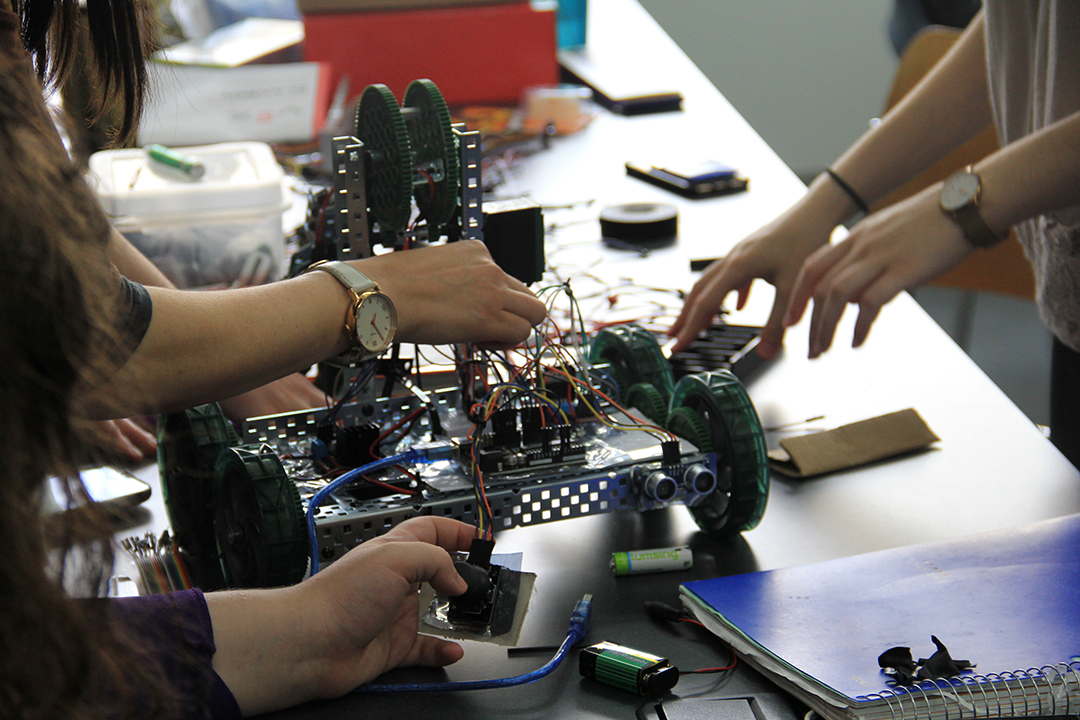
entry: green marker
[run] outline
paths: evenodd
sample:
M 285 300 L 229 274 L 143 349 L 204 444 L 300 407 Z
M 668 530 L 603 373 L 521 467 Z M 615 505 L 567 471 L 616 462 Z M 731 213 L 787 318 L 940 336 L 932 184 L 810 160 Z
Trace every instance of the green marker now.
M 176 169 L 193 179 L 200 179 L 205 173 L 205 166 L 198 158 L 182 153 L 159 144 L 151 144 L 145 148 L 150 159 L 163 165 Z

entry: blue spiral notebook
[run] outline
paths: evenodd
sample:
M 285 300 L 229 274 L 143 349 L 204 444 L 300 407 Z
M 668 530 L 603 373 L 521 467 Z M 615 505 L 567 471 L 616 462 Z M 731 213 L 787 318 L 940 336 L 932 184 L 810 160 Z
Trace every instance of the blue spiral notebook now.
M 1075 716 L 1080 710 L 1080 514 L 956 540 L 898 548 L 807 565 L 685 583 L 680 590 L 684 606 L 747 661 L 826 718 L 876 720 L 907 718 L 953 720 L 978 717 Z M 935 650 L 930 635 L 938 636 L 954 658 L 972 661 L 976 667 L 949 680 L 925 681 L 914 686 L 897 684 L 878 667 L 878 655 L 895 646 L 908 646 L 916 659 L 929 657 Z

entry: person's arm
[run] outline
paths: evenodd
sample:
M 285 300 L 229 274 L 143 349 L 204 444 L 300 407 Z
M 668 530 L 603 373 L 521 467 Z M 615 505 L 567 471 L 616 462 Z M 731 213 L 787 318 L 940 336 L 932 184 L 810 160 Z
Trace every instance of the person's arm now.
M 247 391 L 343 351 L 350 345 L 343 328 L 350 296 L 334 277 L 318 272 L 262 286 L 204 293 L 149 287 L 154 309 L 149 329 L 133 356 L 108 382 L 89 396 L 99 417 L 115 417 L 179 409 Z M 355 263 L 393 299 L 398 311 L 398 341 L 431 344 L 474 342 L 491 349 L 518 345 L 545 316 L 547 308 L 527 287 L 498 268 L 481 242 L 462 242 L 376 256 Z
M 248 392 L 218 400 L 226 416 L 238 423 L 250 417 L 302 410 L 325 405 L 326 396 L 300 373 L 294 373 Z M 120 233 L 113 229 L 108 250 L 109 257 L 120 273 L 129 279 L 147 286 L 166 288 L 175 288 L 174 284 L 147 258 Z M 139 447 L 145 447 L 144 441 Z
M 785 319 L 786 326 L 798 322 L 811 296 L 814 302 L 810 334 L 810 357 L 816 357 L 829 348 L 841 315 L 849 302 L 860 305 L 852 345 L 862 345 L 882 306 L 904 289 L 911 289 L 953 267 L 975 250 L 964 238 L 959 225 L 939 207 L 940 182 L 905 201 L 876 214 L 859 224 L 842 243 L 820 249 L 808 260 L 800 274 Z M 1080 203 L 1080 111 L 1003 148 L 981 161 L 974 169 L 981 178 L 980 215 L 999 236 L 1005 237 L 1010 227 L 1023 220 Z
M 455 597 L 467 588 L 455 569 L 448 551 L 467 550 L 476 534 L 476 527 L 445 518 L 422 517 L 404 522 L 383 536 L 365 542 L 321 572 L 296 586 L 271 590 L 212 593 L 207 595 L 216 647 L 212 665 L 234 695 L 245 716 L 271 711 L 310 700 L 338 697 L 398 666 L 443 666 L 457 661 L 464 654 L 457 643 L 417 634 L 419 612 L 418 589 L 426 581 L 438 592 Z
M 851 187 L 869 205 L 987 127 L 992 120 L 986 71 L 983 18 L 981 12 L 945 57 L 874 129 L 867 132 L 831 166 Z M 752 282 L 759 277 L 773 285 L 777 293 L 757 351 L 768 358 L 781 351 L 784 332 L 783 320 L 796 279 L 806 258 L 827 243 L 836 226 L 856 213 L 858 207 L 835 181 L 824 173 L 812 182 L 805 197 L 782 215 L 741 242 L 724 258 L 710 265 L 694 286 L 669 334 L 677 338 L 673 350 L 683 349 L 711 322 L 727 295 L 737 290 L 739 308 L 745 304 Z

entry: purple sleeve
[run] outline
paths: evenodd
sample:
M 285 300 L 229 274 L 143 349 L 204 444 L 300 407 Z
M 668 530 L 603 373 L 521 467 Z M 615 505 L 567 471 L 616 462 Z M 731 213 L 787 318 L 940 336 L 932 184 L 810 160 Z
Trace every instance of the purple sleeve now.
M 167 594 L 118 599 L 114 601 L 114 617 L 125 632 L 142 641 L 161 665 L 164 676 L 174 684 L 175 691 L 191 703 L 192 716 L 218 720 L 239 720 L 242 716 L 234 696 L 212 667 L 212 659 L 216 649 L 208 607 L 200 590 L 192 589 Z

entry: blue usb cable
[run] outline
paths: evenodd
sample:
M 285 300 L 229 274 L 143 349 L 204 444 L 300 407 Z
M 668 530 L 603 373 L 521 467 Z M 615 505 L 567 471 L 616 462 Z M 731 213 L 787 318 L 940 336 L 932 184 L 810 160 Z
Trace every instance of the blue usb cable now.
M 542 667 L 529 673 L 513 677 L 489 680 L 440 683 L 365 684 L 355 689 L 356 693 L 440 692 L 502 688 L 531 683 L 548 675 L 562 663 L 572 646 L 584 638 L 588 631 L 592 604 L 590 594 L 586 594 L 576 605 L 572 615 L 566 637 L 553 658 Z

